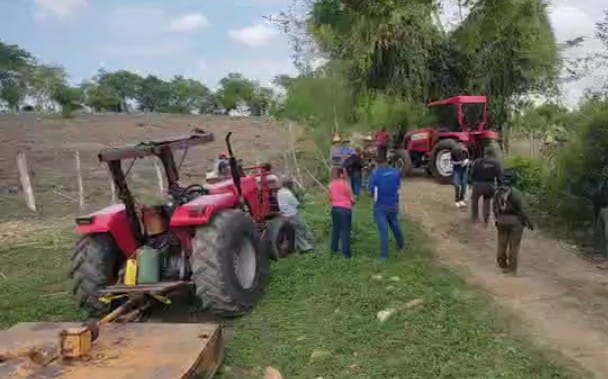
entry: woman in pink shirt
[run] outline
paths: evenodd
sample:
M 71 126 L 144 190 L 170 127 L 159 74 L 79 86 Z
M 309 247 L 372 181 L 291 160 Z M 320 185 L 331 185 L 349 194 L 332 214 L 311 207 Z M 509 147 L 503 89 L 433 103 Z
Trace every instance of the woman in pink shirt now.
M 352 209 L 355 199 L 345 171 L 343 168 L 336 168 L 333 173 L 333 178 L 329 186 L 329 193 L 332 210 L 332 224 L 331 247 L 332 253 L 337 253 L 339 249 L 339 244 L 341 240 L 342 252 L 345 258 L 351 258 L 352 254 L 350 245 L 352 222 Z

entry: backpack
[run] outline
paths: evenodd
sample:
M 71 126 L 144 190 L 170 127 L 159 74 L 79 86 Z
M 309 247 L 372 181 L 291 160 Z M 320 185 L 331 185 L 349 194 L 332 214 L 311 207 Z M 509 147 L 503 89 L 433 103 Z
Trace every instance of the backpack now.
M 493 206 L 494 204 L 494 212 L 495 216 L 502 215 L 508 215 L 515 214 L 515 209 L 511 200 L 512 192 L 511 187 L 507 186 L 500 186 L 496 191 L 494 197 Z

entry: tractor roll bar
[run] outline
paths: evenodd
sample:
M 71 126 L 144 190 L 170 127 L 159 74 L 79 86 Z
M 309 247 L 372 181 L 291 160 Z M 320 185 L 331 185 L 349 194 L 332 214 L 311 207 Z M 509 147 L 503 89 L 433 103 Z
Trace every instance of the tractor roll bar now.
M 213 134 L 208 132 L 202 132 L 171 140 L 143 142 L 133 146 L 120 147 L 116 148 L 109 148 L 102 150 L 98 155 L 99 162 L 106 162 L 134 158 L 143 158 L 149 156 L 156 156 L 161 155 L 162 151 L 171 150 L 185 149 L 191 146 L 199 145 L 213 142 L 215 139 Z

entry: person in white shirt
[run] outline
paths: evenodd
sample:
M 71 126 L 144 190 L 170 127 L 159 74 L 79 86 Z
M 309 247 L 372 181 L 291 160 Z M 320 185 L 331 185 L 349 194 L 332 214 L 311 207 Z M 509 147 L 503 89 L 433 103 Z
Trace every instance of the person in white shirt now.
M 289 178 L 283 178 L 280 188 L 277 193 L 277 198 L 280 214 L 291 222 L 295 230 L 295 237 L 296 249 L 302 253 L 308 252 L 313 250 L 313 237 L 308 227 L 299 214 L 299 201 L 293 192 L 293 179 Z

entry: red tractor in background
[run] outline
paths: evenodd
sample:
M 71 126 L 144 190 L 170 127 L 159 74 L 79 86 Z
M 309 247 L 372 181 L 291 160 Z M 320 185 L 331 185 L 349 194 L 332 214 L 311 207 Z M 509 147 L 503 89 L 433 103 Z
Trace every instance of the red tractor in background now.
M 483 96 L 457 96 L 451 98 L 430 103 L 429 107 L 435 114 L 438 124 L 432 128 L 419 129 L 408 132 L 401 140 L 395 141 L 394 149 L 389 154 L 389 162 L 394 166 L 401 169 L 403 177 L 409 175 L 413 168 L 424 167 L 427 173 L 433 176 L 441 183 L 448 183 L 452 175 L 451 150 L 459 144 L 463 144 L 468 150 L 472 160 L 482 156 L 486 146 L 490 146 L 494 150 L 497 157 L 501 159 L 499 140 L 499 133 L 486 129 L 488 124 L 488 113 L 487 98 Z
M 184 187 L 179 184 L 178 166 L 172 151 L 188 148 L 213 141 L 213 134 L 202 132 L 174 140 L 141 143 L 133 146 L 101 150 L 98 156 L 100 161 L 108 164 L 112 178 L 122 204 L 113 205 L 77 219 L 76 232 L 82 235 L 72 256 L 70 275 L 74 282 L 73 291 L 80 306 L 92 316 L 98 316 L 115 308 L 120 304 L 105 303 L 100 300 L 135 296 L 155 298 L 172 290 L 193 287 L 204 308 L 220 316 L 237 316 L 248 312 L 261 296 L 269 274 L 269 259 L 277 255 L 287 255 L 294 250 L 295 230 L 289 222 L 280 217 L 276 197 L 279 184 L 269 164 L 246 168 L 241 166 L 233 155 L 229 132 L 226 139 L 229 155 L 230 177 L 213 184 L 194 184 Z M 141 204 L 137 202 L 127 186 L 126 177 L 131 166 L 124 172 L 122 160 L 134 161 L 148 156 L 157 157 L 162 162 L 168 185 L 168 200 L 155 204 Z M 159 252 L 159 283 L 126 285 L 123 278 L 127 260 L 134 257 L 139 248 L 144 245 Z

